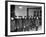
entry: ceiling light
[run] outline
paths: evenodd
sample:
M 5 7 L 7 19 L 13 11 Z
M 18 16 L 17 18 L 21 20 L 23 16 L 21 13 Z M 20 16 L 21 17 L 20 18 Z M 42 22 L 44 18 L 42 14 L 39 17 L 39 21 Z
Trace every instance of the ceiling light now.
M 18 7 L 21 9 L 22 9 L 22 6 Z

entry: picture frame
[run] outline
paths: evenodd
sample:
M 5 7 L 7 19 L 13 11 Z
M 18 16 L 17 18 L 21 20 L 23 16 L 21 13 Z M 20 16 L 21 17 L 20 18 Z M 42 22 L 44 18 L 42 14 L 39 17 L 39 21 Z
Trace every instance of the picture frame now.
M 19 1 L 5 1 L 5 36 L 18 36 L 31 35 L 36 35 L 45 34 L 45 3 L 37 2 L 31 2 Z M 42 30 L 41 31 L 37 31 L 29 32 L 31 31 L 27 32 L 11 32 L 10 29 L 11 25 L 10 27 L 10 8 L 11 10 L 10 6 L 12 5 L 20 5 L 24 6 L 22 5 L 27 6 L 37 6 L 35 7 L 39 6 L 37 7 L 41 6 L 42 10 L 41 9 L 42 13 Z M 29 8 L 28 7 L 28 9 L 29 9 Z M 28 10 L 27 11 L 28 13 Z

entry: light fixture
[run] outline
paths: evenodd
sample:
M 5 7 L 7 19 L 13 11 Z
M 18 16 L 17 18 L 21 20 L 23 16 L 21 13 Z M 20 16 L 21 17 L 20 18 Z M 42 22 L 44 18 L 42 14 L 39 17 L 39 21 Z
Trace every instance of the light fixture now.
M 21 9 L 24 7 L 20 6 L 18 7 Z

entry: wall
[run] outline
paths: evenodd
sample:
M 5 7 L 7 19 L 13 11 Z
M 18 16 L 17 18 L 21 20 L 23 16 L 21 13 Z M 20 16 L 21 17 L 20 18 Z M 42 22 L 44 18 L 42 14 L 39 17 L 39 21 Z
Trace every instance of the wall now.
M 26 16 L 27 8 L 24 6 L 15 6 L 15 15 L 20 16 Z M 21 7 L 23 8 L 18 8 Z

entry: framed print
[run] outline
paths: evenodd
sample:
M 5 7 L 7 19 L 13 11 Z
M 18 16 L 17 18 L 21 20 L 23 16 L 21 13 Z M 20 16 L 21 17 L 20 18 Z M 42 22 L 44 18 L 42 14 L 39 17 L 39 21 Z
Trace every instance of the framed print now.
M 18 36 L 19 34 L 20 36 L 23 35 L 34 35 L 45 34 L 45 3 L 35 2 L 31 2 L 17 1 L 6 1 L 5 6 L 6 11 L 5 9 L 6 13 L 5 11 L 5 33 L 6 37 L 8 35 Z

